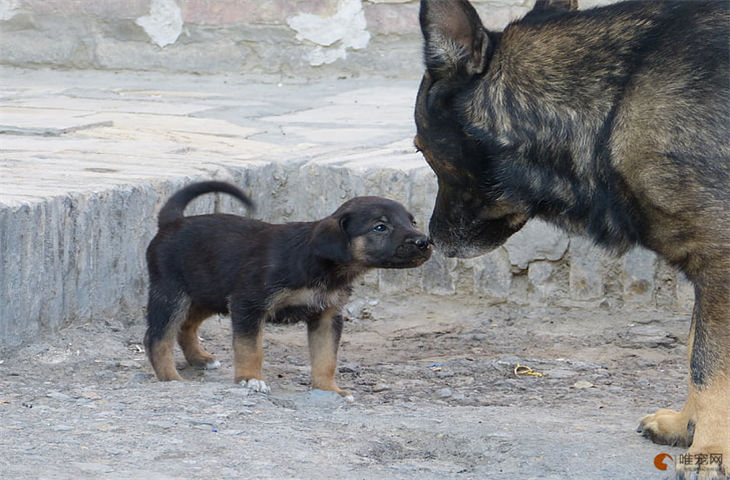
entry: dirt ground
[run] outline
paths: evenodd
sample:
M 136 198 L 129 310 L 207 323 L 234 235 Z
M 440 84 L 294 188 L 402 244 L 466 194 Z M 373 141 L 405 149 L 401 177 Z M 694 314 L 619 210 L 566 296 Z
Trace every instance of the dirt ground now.
M 674 466 L 663 472 L 654 467 L 654 456 L 665 451 L 675 459 L 683 450 L 652 444 L 634 431 L 640 417 L 661 407 L 680 408 L 685 397 L 687 315 L 631 310 L 540 308 L 496 303 L 470 297 L 361 295 L 348 314 L 340 355 L 339 385 L 352 391 L 356 401 L 349 403 L 327 392 L 309 391 L 309 368 L 305 325 L 267 325 L 264 369 L 272 394 L 252 393 L 232 383 L 230 328 L 228 318 L 210 319 L 202 327 L 203 344 L 221 360 L 222 368 L 214 371 L 181 370 L 186 382 L 159 383 L 153 377 L 141 345 L 144 329 L 143 317 L 106 319 L 69 327 L 0 358 L 0 478 L 7 479 L 354 479 L 638 479 L 669 478 Z M 516 364 L 528 366 L 544 376 L 514 375 Z

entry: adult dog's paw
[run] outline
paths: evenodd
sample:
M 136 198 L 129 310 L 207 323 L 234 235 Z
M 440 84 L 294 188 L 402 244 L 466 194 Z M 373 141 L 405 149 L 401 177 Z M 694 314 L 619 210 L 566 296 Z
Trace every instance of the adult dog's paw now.
M 692 443 L 694 424 L 686 415 L 681 412 L 666 409 L 662 409 L 653 414 L 645 416 L 640 422 L 637 431 L 655 443 L 678 446 L 687 447 Z

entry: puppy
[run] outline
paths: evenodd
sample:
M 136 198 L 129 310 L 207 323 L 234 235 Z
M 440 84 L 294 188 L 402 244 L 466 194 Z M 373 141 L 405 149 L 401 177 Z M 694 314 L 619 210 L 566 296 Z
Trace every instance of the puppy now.
M 252 209 L 253 204 L 240 189 L 227 183 L 211 181 L 192 184 L 175 193 L 159 213 L 159 230 L 146 251 L 150 283 L 147 314 L 148 326 L 144 341 L 149 359 L 159 381 L 182 380 L 175 367 L 173 349 L 176 337 L 188 363 L 193 366 L 211 369 L 221 366 L 217 359 L 201 347 L 197 333 L 199 325 L 212 314 L 230 314 L 232 320 L 235 382 L 265 393 L 270 390 L 262 378 L 262 335 L 264 322 L 303 321 L 307 323 L 313 388 L 334 391 L 344 396 L 349 393 L 337 387 L 335 379 L 337 354 L 343 321 L 340 311 L 349 298 L 353 281 L 368 270 L 375 268 L 412 268 L 423 264 L 431 255 L 431 241 L 416 228 L 413 216 L 399 203 L 379 197 L 358 197 L 346 202 L 331 215 L 319 221 L 273 224 L 228 214 L 213 214 L 183 217 L 184 209 L 191 200 L 206 193 L 223 192 L 233 196 Z

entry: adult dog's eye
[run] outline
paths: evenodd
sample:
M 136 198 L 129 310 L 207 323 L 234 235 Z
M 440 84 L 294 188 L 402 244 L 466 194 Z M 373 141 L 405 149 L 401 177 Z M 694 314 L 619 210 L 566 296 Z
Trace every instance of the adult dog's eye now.
M 383 232 L 387 231 L 387 226 L 384 224 L 378 224 L 373 227 L 373 231 L 378 232 Z

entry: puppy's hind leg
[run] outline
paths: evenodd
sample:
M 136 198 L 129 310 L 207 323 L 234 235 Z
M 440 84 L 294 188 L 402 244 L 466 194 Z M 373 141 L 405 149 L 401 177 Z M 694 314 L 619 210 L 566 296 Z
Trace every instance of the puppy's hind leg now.
M 158 379 L 162 381 L 182 380 L 175 367 L 174 356 L 174 341 L 180 325 L 186 318 L 190 305 L 190 300 L 188 296 L 174 289 L 162 290 L 151 287 L 148 302 L 148 309 L 147 313 L 148 325 L 144 340 L 146 352 Z
M 188 310 L 187 317 L 180 327 L 177 338 L 180 346 L 189 365 L 199 368 L 210 369 L 216 369 L 220 367 L 220 362 L 211 354 L 206 351 L 200 344 L 198 333 L 198 329 L 201 323 L 210 316 L 213 312 L 203 309 L 193 303 Z

